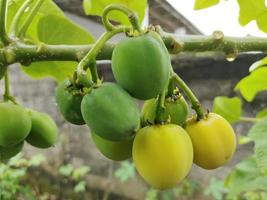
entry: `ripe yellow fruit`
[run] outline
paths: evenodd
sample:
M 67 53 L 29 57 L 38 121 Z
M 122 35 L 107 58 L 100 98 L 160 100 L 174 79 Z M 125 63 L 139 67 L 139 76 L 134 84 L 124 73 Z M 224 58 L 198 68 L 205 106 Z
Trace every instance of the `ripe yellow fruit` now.
M 198 121 L 194 118 L 188 121 L 186 125 L 186 129 L 191 139 L 193 145 L 194 153 L 194 163 L 201 167 L 205 169 L 214 169 L 219 167 L 223 165 L 229 161 L 232 157 L 236 149 L 236 137 L 233 129 L 229 123 L 225 119 L 219 115 L 214 113 L 209 113 L 207 117 Z
M 171 124 L 166 125 L 156 125 L 148 126 L 143 128 L 138 131 L 134 141 L 133 148 L 133 159 L 138 172 L 144 179 L 147 182 L 154 187 L 160 189 L 165 189 L 173 187 L 182 180 L 183 180 L 190 170 L 192 165 L 193 159 L 193 149 L 192 144 L 190 138 L 186 132 L 183 128 L 177 125 Z

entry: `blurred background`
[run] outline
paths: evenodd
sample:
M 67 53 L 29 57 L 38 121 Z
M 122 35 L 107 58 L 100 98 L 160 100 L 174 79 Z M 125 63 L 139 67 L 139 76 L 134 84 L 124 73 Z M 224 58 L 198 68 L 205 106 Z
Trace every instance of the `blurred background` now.
M 49 114 L 55 119 L 60 130 L 60 139 L 56 146 L 47 150 L 39 150 L 26 144 L 23 152 L 24 158 L 18 158 L 18 162 L 25 158 L 29 159 L 36 155 L 43 154 L 34 158 L 38 167 L 30 166 L 27 172 L 28 176 L 23 184 L 30 185 L 34 193 L 39 195 L 40 199 L 49 199 L 108 200 L 126 200 L 183 199 L 191 199 L 204 200 L 215 199 L 209 194 L 210 187 L 216 187 L 211 191 L 221 192 L 221 179 L 225 178 L 233 166 L 252 151 L 252 144 L 243 145 L 239 148 L 231 162 L 226 166 L 209 172 L 194 165 L 188 178 L 173 190 L 160 192 L 151 188 L 143 182 L 134 169 L 131 160 L 120 163 L 109 160 L 100 153 L 92 142 L 89 128 L 85 126 L 75 126 L 66 122 L 60 114 L 55 103 L 54 94 L 56 82 L 50 78 L 39 80 L 32 80 L 18 69 L 17 65 L 10 67 L 11 75 L 12 94 L 26 107 L 32 108 Z M 220 95 L 229 96 L 234 94 L 233 89 L 238 81 L 248 74 L 248 69 L 251 64 L 265 56 L 261 54 L 242 54 L 234 59 L 226 60 L 224 55 L 207 53 L 203 54 L 185 53 L 172 57 L 174 70 L 186 81 L 199 98 L 202 104 L 211 111 L 213 98 Z M 196 26 L 187 18 L 177 10 L 177 6 L 174 1 L 156 0 L 148 0 L 149 5 L 144 25 L 151 24 L 160 24 L 165 31 L 180 35 L 189 34 L 204 34 L 201 27 Z M 57 5 L 62 8 L 67 16 L 91 32 L 97 38 L 105 31 L 99 17 L 89 17 L 84 15 L 81 0 L 56 0 Z M 245 116 L 253 116 L 256 109 L 266 107 L 266 94 L 258 96 L 254 102 L 245 106 Z M 103 76 L 105 81 L 114 81 L 109 61 L 98 62 L 99 73 Z M 251 124 L 237 124 L 235 129 L 238 136 L 245 132 Z M 118 36 L 112 41 L 118 41 L 122 37 Z M 25 199 L 18 196 L 17 199 Z

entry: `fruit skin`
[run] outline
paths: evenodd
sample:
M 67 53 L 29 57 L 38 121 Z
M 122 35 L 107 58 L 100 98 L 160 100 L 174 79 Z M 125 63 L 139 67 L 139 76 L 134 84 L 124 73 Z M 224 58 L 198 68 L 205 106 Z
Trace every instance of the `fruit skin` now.
M 4 147 L 8 147 L 13 146 L 23 141 L 28 135 L 31 129 L 31 122 L 30 118 L 25 110 L 25 109 L 20 106 L 14 104 L 8 103 L 0 103 L 0 146 Z
M 163 91 L 168 83 L 171 68 L 170 57 L 168 51 L 159 35 L 155 32 L 152 31 L 148 33 L 137 37 L 127 38 L 119 42 L 116 46 L 113 51 L 112 58 L 112 70 L 115 78 L 117 82 L 133 96 L 139 99 L 145 100 L 153 98 Z
M 129 139 L 135 134 L 136 130 L 138 130 L 140 122 L 140 118 L 138 109 L 137 105 L 132 97 L 118 85 L 114 83 L 104 83 L 97 88 L 92 90 L 89 94 L 85 95 L 82 101 L 81 108 L 82 113 L 83 117 L 87 124 L 91 129 L 92 132 L 94 132 L 105 139 L 108 139 L 113 141 L 117 141 Z
M 162 118 L 166 121 L 170 119 L 170 123 L 174 124 L 181 125 L 186 121 L 189 111 L 187 104 L 182 95 L 178 99 L 174 100 L 168 97 L 165 101 L 165 109 L 162 114 Z M 157 103 L 157 99 L 152 99 L 145 101 L 145 102 L 142 108 L 141 116 L 142 124 L 145 125 L 153 124 L 156 116 Z
M 0 145 L 0 161 L 4 161 L 10 159 L 10 158 L 15 156 L 16 155 L 22 150 L 24 143 L 24 141 L 14 146 L 8 147 L 1 147 Z
M 209 113 L 205 119 L 198 121 L 194 118 L 188 121 L 185 128 L 189 135 L 192 141 L 194 149 L 194 163 L 201 167 L 205 169 L 214 169 L 219 167 L 223 165 L 229 161 L 232 157 L 236 149 L 236 137 L 233 129 L 229 123 L 225 119 L 219 115 L 214 113 Z
M 58 129 L 53 119 L 47 114 L 39 112 L 33 110 L 29 110 L 28 112 L 30 116 L 32 123 L 32 127 L 30 132 L 26 140 L 29 144 L 38 148 L 48 148 L 54 145 L 57 139 L 58 135 Z
M 65 119 L 69 122 L 76 125 L 84 125 L 85 123 L 81 113 L 81 102 L 83 97 L 84 96 L 78 93 L 74 94 L 73 94 L 65 87 L 68 87 L 70 85 L 69 81 L 62 81 L 64 82 L 60 83 L 56 89 L 55 95 L 56 101 L 60 111 Z
M 94 133 L 92 133 L 92 138 L 95 144 L 101 153 L 106 157 L 112 160 L 116 161 L 120 161 L 128 159 L 132 157 L 132 153 L 133 137 L 132 139 L 115 142 L 110 140 L 107 140 Z
M 171 124 L 166 125 L 156 125 L 148 126 L 143 128 L 138 131 L 133 144 L 133 159 L 138 172 L 149 184 L 156 188 L 161 189 L 165 189 L 173 187 L 178 183 L 183 180 L 190 170 L 192 165 L 193 159 L 193 149 L 192 144 L 190 138 L 183 128 L 177 125 Z

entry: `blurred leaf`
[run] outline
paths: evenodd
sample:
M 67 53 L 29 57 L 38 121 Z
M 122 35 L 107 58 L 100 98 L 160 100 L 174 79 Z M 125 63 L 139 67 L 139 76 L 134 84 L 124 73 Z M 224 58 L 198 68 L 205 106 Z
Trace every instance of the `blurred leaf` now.
M 75 180 L 79 180 L 80 179 L 88 173 L 91 169 L 90 167 L 86 166 L 82 166 L 80 167 L 75 169 L 72 174 L 72 178 Z
M 86 191 L 86 182 L 84 181 L 80 181 L 79 183 L 75 185 L 74 190 L 75 193 L 82 193 Z
M 259 168 L 264 172 L 267 173 L 267 131 L 267 117 L 264 118 L 255 124 L 254 125 L 249 131 L 248 136 L 252 138 L 255 144 L 254 149 L 255 154 L 257 163 Z
M 224 195 L 228 190 L 224 187 L 224 182 L 220 180 L 215 179 L 217 178 L 212 177 L 209 182 L 208 188 L 207 186 L 204 192 L 205 195 L 214 197 L 215 200 L 222 200 Z
M 134 164 L 127 161 L 123 161 L 125 162 L 122 162 L 120 168 L 118 168 L 115 172 L 115 177 L 119 179 L 122 182 L 124 182 L 131 178 L 135 176 L 135 169 Z
M 159 194 L 158 190 L 151 188 L 146 192 L 145 196 L 145 200 L 158 200 L 158 192 Z
M 267 67 L 262 67 L 252 72 L 251 74 L 244 78 L 236 85 L 235 90 L 240 90 L 241 93 L 246 100 L 250 102 L 251 101 L 252 101 L 259 92 L 267 90 L 267 78 L 266 80 L 267 74 Z
M 44 155 L 40 154 L 33 156 L 29 161 L 29 166 L 39 166 L 42 162 L 46 161 L 46 157 Z
M 239 121 L 240 118 L 242 114 L 242 104 L 241 100 L 237 97 L 230 98 L 222 96 L 219 96 L 215 98 L 213 104 L 213 112 L 214 112 L 220 115 L 225 118 L 225 119 L 231 123 L 235 123 L 235 122 Z
M 239 5 L 240 9 L 239 16 L 239 21 L 240 25 L 244 26 L 248 24 L 250 22 L 254 20 L 255 20 L 260 30 L 267 32 L 266 17 L 267 19 L 267 9 L 265 5 L 265 0 L 238 0 Z
M 54 15 L 48 15 L 39 20 L 38 29 L 38 35 L 39 41 L 49 44 L 89 44 L 93 42 L 94 38 L 84 29 L 78 25 L 75 24 L 66 18 L 60 16 Z M 62 81 L 69 75 L 73 73 L 77 66 L 77 62 L 62 62 L 49 61 L 45 62 L 38 62 L 34 63 L 27 67 L 23 67 L 23 71 L 25 72 L 33 78 L 38 78 L 36 79 L 42 78 L 47 76 L 51 76 L 58 81 Z
M 249 71 L 251 72 L 261 67 L 267 66 L 267 57 L 264 57 L 264 58 L 254 63 L 250 66 Z
M 219 0 L 195 0 L 194 9 L 197 10 L 207 8 L 215 5 L 219 3 L 221 1 Z
M 69 176 L 67 177 L 71 176 L 72 173 L 74 169 L 72 165 L 70 164 L 66 164 L 68 165 L 64 165 L 59 168 L 59 174 L 65 176 Z
M 267 116 L 267 108 L 266 108 L 262 110 L 257 113 L 256 117 L 259 118 L 265 118 L 263 117 Z
M 171 189 L 167 190 L 162 191 L 162 200 L 173 200 L 173 190 Z
M 89 15 L 96 15 L 101 16 L 105 7 L 111 4 L 119 4 L 123 5 L 136 12 L 137 13 L 140 20 L 140 22 L 142 22 L 144 18 L 147 4 L 147 0 L 114 0 L 83 0 L 83 6 L 86 14 Z M 117 11 L 113 11 L 109 13 L 109 18 L 122 24 L 130 24 L 127 16 Z

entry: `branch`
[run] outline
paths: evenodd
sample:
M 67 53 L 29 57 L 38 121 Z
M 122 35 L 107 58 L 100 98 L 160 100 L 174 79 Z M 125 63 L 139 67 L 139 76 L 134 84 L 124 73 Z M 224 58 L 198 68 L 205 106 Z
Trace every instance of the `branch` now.
M 166 46 L 171 54 L 178 54 L 181 52 L 207 52 L 209 51 L 220 52 L 228 54 L 247 52 L 267 52 L 267 38 L 255 37 L 231 37 L 223 36 L 223 34 L 215 35 L 219 32 L 215 32 L 212 36 L 194 35 L 182 36 L 166 33 L 162 36 Z M 12 64 L 17 62 L 22 63 L 29 63 L 39 61 L 75 61 L 79 62 L 89 51 L 93 45 L 49 45 L 45 44 L 33 45 L 28 45 L 20 43 L 15 43 L 7 47 L 0 49 L 0 63 Z M 96 60 L 110 60 L 111 58 L 113 49 L 116 44 L 106 43 L 103 48 L 99 53 Z

